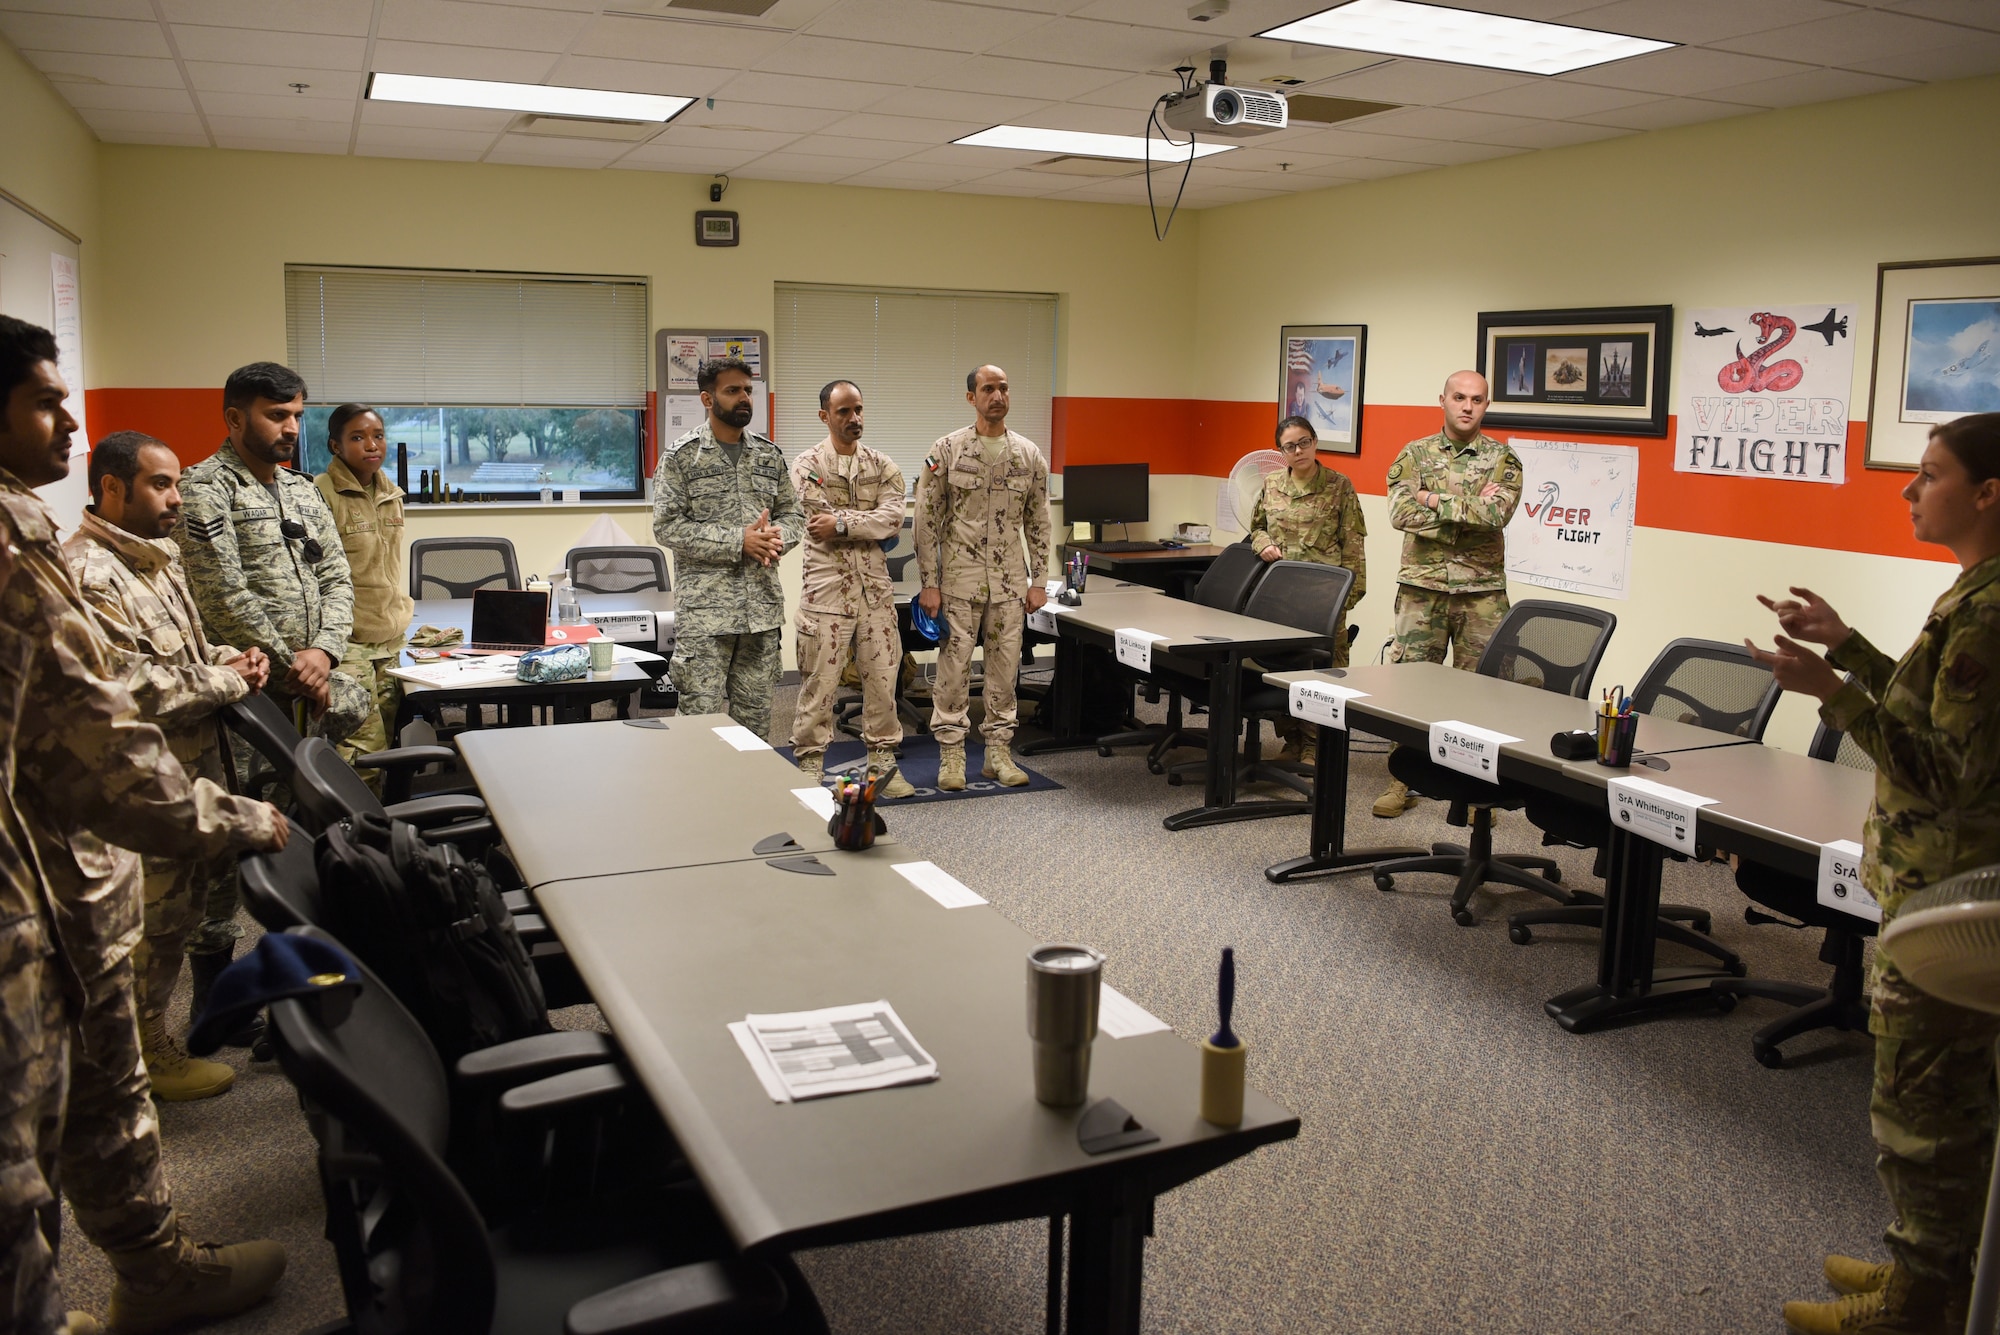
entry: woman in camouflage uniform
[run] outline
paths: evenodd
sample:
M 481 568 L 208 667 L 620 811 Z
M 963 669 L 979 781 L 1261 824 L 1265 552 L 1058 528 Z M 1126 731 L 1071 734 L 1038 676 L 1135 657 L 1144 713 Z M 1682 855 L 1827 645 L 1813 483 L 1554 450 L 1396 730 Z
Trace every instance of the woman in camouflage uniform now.
M 2000 861 L 2000 413 L 1983 413 L 1934 428 L 1916 476 L 1905 490 L 1916 539 L 1948 547 L 1962 568 L 1959 577 L 1934 605 L 1914 646 L 1893 663 L 1808 589 L 1793 589 L 1794 600 L 1764 600 L 1789 636 L 1828 648 L 1826 658 L 1781 635 L 1775 653 L 1752 652 L 1773 669 L 1781 686 L 1818 697 L 1824 722 L 1848 732 L 1876 764 L 1876 790 L 1865 833 L 1862 879 L 1890 921 L 1910 894 L 1955 874 Z M 1996 1125 L 1995 1018 L 1944 1003 L 1914 988 L 1891 961 L 1877 953 L 1869 1022 L 1877 1043 L 1871 1122 L 1878 1149 L 1878 1169 L 1897 1217 L 1884 1236 L 1892 1260 L 1878 1265 L 1839 1256 L 1825 1258 L 1826 1279 L 1843 1297 L 1831 1302 L 1786 1304 L 1785 1319 L 1798 1332 L 1940 1332 L 1963 1328 L 1982 1219 Z

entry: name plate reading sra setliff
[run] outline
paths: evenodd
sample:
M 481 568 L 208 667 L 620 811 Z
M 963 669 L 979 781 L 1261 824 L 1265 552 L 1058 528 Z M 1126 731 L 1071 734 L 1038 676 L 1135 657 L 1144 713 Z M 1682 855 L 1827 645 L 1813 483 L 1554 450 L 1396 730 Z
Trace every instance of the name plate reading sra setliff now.
M 1167 636 L 1133 628 L 1119 628 L 1114 631 L 1115 655 L 1118 662 L 1142 673 L 1150 673 L 1153 643 L 1167 640 Z
M 1434 722 L 1429 729 L 1429 758 L 1443 767 L 1497 784 L 1501 746 L 1521 740 L 1515 737 L 1455 720 Z
M 1878 902 L 1860 882 L 1860 867 L 1863 851 L 1858 843 L 1846 839 L 1823 844 L 1820 851 L 1817 900 L 1820 905 L 1876 923 L 1881 922 L 1881 910 Z
M 1289 688 L 1289 713 L 1300 720 L 1340 730 L 1346 731 L 1345 709 L 1348 699 L 1365 698 L 1366 692 L 1316 679 L 1294 681 Z
M 1608 811 L 1614 824 L 1638 836 L 1682 854 L 1694 851 L 1697 815 L 1701 807 L 1714 804 L 1716 800 L 1648 780 L 1636 778 L 1615 778 L 1607 786 Z

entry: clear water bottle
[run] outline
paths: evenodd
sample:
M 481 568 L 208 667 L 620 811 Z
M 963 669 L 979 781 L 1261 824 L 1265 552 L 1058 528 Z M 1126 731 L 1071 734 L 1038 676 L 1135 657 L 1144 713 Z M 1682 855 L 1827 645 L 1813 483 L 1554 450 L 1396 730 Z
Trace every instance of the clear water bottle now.
M 552 576 L 557 625 L 577 625 L 582 623 L 583 617 L 576 590 L 566 574 Z

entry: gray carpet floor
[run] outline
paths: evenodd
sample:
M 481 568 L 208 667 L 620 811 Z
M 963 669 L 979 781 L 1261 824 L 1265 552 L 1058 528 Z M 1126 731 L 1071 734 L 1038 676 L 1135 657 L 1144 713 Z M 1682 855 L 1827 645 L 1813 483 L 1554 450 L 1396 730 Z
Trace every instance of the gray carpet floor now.
M 1768 1071 L 1751 1060 L 1749 1033 L 1779 1013 L 1775 1003 L 1746 1001 L 1728 1016 L 1702 1011 L 1590 1036 L 1566 1035 L 1542 1013 L 1542 1001 L 1593 976 L 1595 936 L 1575 929 L 1543 929 L 1528 948 L 1507 941 L 1505 912 L 1546 902 L 1529 893 L 1480 896 L 1478 927 L 1453 924 L 1444 877 L 1414 876 L 1384 895 L 1364 873 L 1272 887 L 1262 867 L 1305 850 L 1302 816 L 1169 835 L 1159 819 L 1198 801 L 1198 787 L 1168 787 L 1129 750 L 1108 761 L 1087 750 L 1035 759 L 1064 789 L 887 811 L 889 826 L 1035 936 L 1090 942 L 1108 953 L 1107 979 L 1194 1041 L 1211 1027 L 1214 960 L 1224 944 L 1238 952 L 1238 1029 L 1251 1045 L 1251 1081 L 1302 1117 L 1302 1134 L 1163 1197 L 1147 1254 L 1144 1327 L 1148 1332 L 1780 1332 L 1783 1299 L 1825 1295 L 1818 1264 L 1827 1250 L 1877 1257 L 1887 1209 L 1874 1175 L 1866 1115 L 1871 1048 L 1866 1036 L 1823 1033 L 1793 1042 L 1786 1070 Z M 307 1132 L 283 1075 L 231 1053 L 242 1074 L 224 1098 L 161 1108 L 168 1172 L 193 1231 L 203 1238 L 277 1237 L 291 1252 L 291 1270 L 271 1302 L 219 1328 L 248 1335 L 294 1335 L 341 1312 Z M 805 1253 L 800 1259 L 839 1335 L 1040 1331 L 1047 1226 L 1030 1222 Z M 1726 867 L 1669 864 L 1667 898 L 1713 909 L 1716 938 L 1742 954 L 1754 974 L 1823 983 L 1817 934 L 1746 925 Z M 1386 775 L 1381 754 L 1358 744 L 1349 801 L 1350 843 L 1462 840 L 1431 802 L 1390 823 L 1368 814 Z M 63 1267 L 73 1304 L 102 1311 L 109 1273 L 70 1226 Z M 1539 849 L 1535 830 L 1512 814 L 1495 834 L 1501 851 Z M 1566 883 L 1589 886 L 1589 854 L 1558 850 Z M 566 1027 L 596 1026 L 591 1008 L 560 1014 Z M 776 730 L 788 733 L 793 691 L 779 697 Z

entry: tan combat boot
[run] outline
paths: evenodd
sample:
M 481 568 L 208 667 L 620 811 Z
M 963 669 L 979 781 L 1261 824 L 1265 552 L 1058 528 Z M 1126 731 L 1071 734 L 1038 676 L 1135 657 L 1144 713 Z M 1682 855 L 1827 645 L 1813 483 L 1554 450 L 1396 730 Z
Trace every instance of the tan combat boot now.
M 914 796 L 916 789 L 898 770 L 881 789 L 880 797 L 892 799 Z M 893 751 L 886 749 L 869 751 L 868 765 L 879 773 L 887 773 L 897 763 Z
M 168 1242 L 135 1251 L 108 1254 L 116 1272 L 105 1323 L 114 1335 L 151 1335 L 190 1320 L 219 1318 L 242 1312 L 263 1299 L 275 1286 L 285 1270 L 286 1254 L 276 1242 L 260 1240 L 227 1246 L 196 1244 L 179 1232 Z
M 1027 786 L 1031 781 L 1031 777 L 1013 761 L 1009 742 L 990 742 L 985 746 L 982 777 L 996 779 L 1004 786 L 1013 787 Z
M 105 1327 L 94 1317 L 82 1311 L 71 1311 L 67 1313 L 64 1335 L 104 1335 Z
M 1899 1266 L 1891 1264 L 1880 1288 L 1870 1291 L 1852 1293 L 1829 1302 L 1786 1302 L 1782 1313 L 1789 1329 L 1799 1335 L 1944 1335 L 1949 1328 L 1948 1297 L 1942 1284 L 1918 1280 Z
M 1843 1295 L 1874 1292 L 1884 1287 L 1894 1267 L 1892 1262 L 1872 1263 L 1838 1254 L 1830 1254 L 1824 1258 L 1823 1268 L 1826 1279 L 1835 1292 Z
M 233 1086 L 234 1070 L 226 1064 L 192 1057 L 168 1028 L 164 1014 L 141 1019 L 140 1030 L 142 1051 L 154 1098 L 164 1102 L 196 1101 L 226 1093 Z
M 1283 736 L 1281 749 L 1274 758 L 1275 762 L 1281 764 L 1301 763 L 1303 755 L 1303 733 Z
M 938 787 L 942 791 L 961 791 L 966 787 L 965 769 L 966 757 L 964 744 L 941 744 Z
M 800 754 L 796 756 L 797 767 L 802 777 L 809 779 L 815 785 L 822 784 L 824 776 L 824 752 L 807 755 Z
M 1415 805 L 1417 800 L 1402 781 L 1392 778 L 1384 792 L 1373 804 L 1372 811 L 1377 818 L 1392 819 L 1398 817 Z

